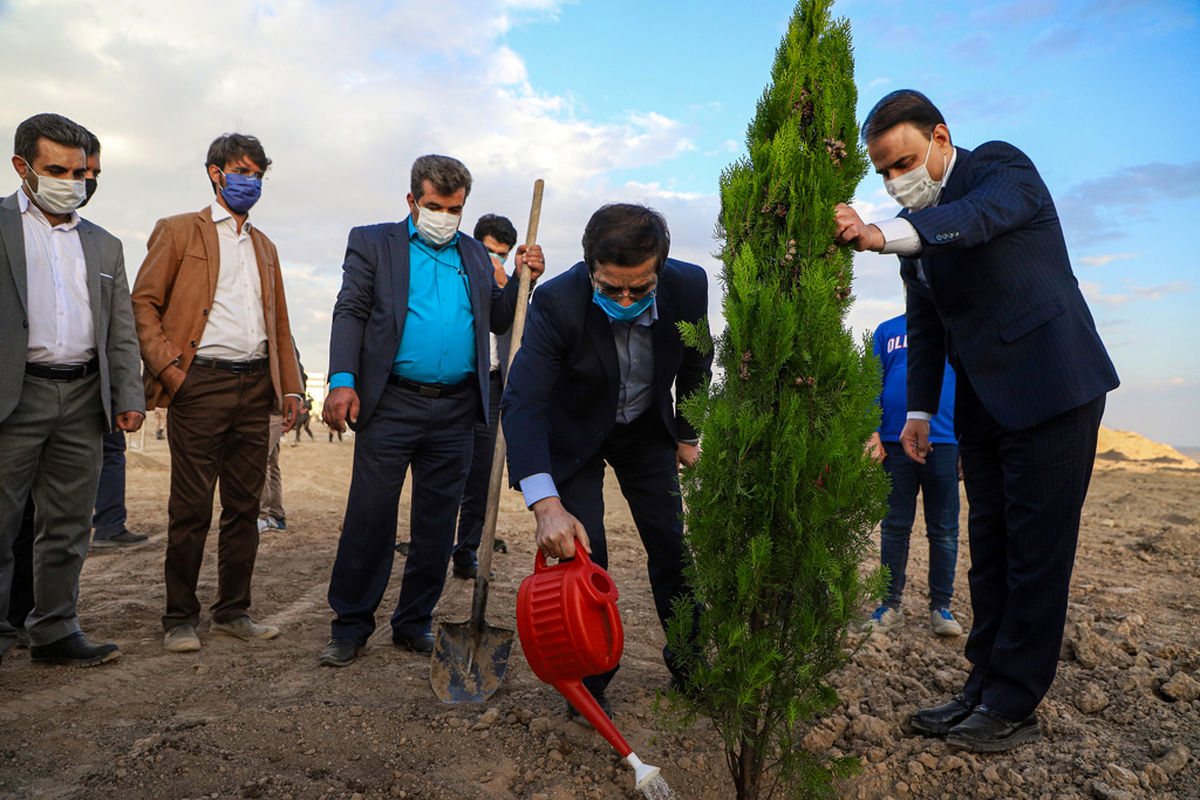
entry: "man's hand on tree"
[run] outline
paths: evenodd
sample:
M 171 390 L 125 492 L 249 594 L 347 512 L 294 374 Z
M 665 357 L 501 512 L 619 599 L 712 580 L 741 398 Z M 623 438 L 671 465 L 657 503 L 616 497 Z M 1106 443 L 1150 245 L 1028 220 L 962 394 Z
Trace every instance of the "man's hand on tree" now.
M 854 209 L 846 204 L 840 203 L 835 207 L 836 237 L 836 243 L 850 245 L 857 251 L 881 251 L 885 243 L 884 236 L 877 226 L 865 223 Z
M 900 441 L 908 457 L 921 464 L 926 464 L 926 458 L 933 446 L 929 443 L 930 421 L 910 418 L 906 422 L 900 436 Z
M 346 420 L 356 424 L 360 406 L 358 395 L 355 390 L 349 387 L 339 387 L 332 390 L 323 405 L 322 416 L 324 423 L 337 432 L 341 433 L 346 430 Z
M 561 559 L 575 557 L 576 541 L 588 553 L 592 553 L 586 531 L 578 519 L 566 511 L 559 498 L 551 496 L 538 501 L 531 506 L 536 518 L 536 542 L 538 549 L 547 555 Z

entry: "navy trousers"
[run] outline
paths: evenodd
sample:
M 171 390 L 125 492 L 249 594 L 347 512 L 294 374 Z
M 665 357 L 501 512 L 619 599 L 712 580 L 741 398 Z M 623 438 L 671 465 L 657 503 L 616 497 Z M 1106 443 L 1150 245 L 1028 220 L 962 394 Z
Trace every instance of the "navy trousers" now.
M 471 464 L 464 490 L 458 522 L 457 544 L 453 552 L 453 558 L 456 564 L 467 566 L 475 563 L 477 550 L 481 540 L 492 463 L 500 415 L 499 403 L 504 388 L 499 369 L 490 373 L 488 423 L 479 422 L 474 425 Z
M 921 464 L 907 457 L 900 442 L 884 441 L 883 445 L 887 456 L 882 464 L 892 483 L 888 501 L 888 513 L 881 523 L 881 563 L 889 568 L 890 575 L 885 604 L 893 608 L 900 607 L 905 586 L 910 537 L 915 517 L 918 491 L 922 494 L 929 551 L 928 585 L 930 610 L 949 608 L 953 593 L 959 535 L 958 446 L 952 443 L 937 443 L 926 457 L 926 464 Z
M 1018 721 L 1032 714 L 1052 683 L 1059 659 L 1081 513 L 1094 461 L 1098 430 L 1105 403 L 1104 396 L 1024 430 L 1004 430 L 983 407 L 962 370 L 957 375 L 955 417 L 969 507 L 970 584 L 973 624 L 964 652 L 973 667 L 962 692 L 1004 717 Z
M 473 385 L 456 394 L 435 398 L 423 397 L 415 392 L 389 384 L 367 424 L 357 429 L 352 476 L 344 522 L 327 597 L 336 616 L 331 625 L 332 637 L 364 644 L 375 628 L 374 614 L 382 600 L 391 575 L 399 499 L 406 471 L 411 468 L 413 477 L 409 546 L 399 600 L 391 621 L 394 633 L 411 637 L 430 632 L 433 611 L 440 596 L 454 543 L 455 523 L 471 459 L 474 423 L 481 417 L 478 392 Z
M 608 568 L 608 550 L 605 536 L 603 482 L 606 463 L 613 468 L 647 555 L 647 571 L 657 613 L 664 630 L 672 615 L 675 599 L 690 595 L 683 575 L 684 555 L 682 508 L 674 443 L 652 410 L 628 425 L 616 425 L 597 454 L 557 487 L 564 507 L 584 525 L 592 549 L 591 560 L 603 568 Z M 594 693 L 603 691 L 616 673 L 615 669 L 607 673 L 585 678 L 583 683 Z M 671 673 L 683 681 L 684 677 L 668 646 L 664 651 L 664 659 Z
M 125 494 L 126 444 L 124 431 L 115 430 L 104 434 L 102 441 L 102 460 L 100 482 L 98 487 L 93 519 L 93 539 L 102 540 L 118 535 L 124 531 L 126 520 Z

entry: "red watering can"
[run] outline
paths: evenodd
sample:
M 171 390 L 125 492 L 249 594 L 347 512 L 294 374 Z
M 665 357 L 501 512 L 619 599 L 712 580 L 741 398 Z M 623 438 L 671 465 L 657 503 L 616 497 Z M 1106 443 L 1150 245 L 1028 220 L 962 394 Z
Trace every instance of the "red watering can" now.
M 517 600 L 517 628 L 526 658 L 538 679 L 550 684 L 572 704 L 635 770 L 636 785 L 639 789 L 658 775 L 660 769 L 642 763 L 582 683 L 582 678 L 608 671 L 618 665 L 623 649 L 623 630 L 616 604 L 618 591 L 607 571 L 592 562 L 582 547 L 577 547 L 574 559 L 549 566 L 543 553 L 537 553 L 534 573 L 521 582 Z

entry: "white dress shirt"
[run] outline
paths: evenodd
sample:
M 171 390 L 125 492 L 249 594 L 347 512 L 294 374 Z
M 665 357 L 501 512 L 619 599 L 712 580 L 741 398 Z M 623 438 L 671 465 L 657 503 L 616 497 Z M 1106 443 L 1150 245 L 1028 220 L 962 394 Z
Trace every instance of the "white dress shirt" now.
M 73 211 L 69 221 L 55 226 L 28 197 L 22 189 L 17 194 L 23 227 L 26 265 L 29 332 L 26 358 L 28 362 L 61 365 L 87 364 L 96 354 L 94 323 L 88 288 L 86 264 L 77 228 L 81 218 Z M 112 276 L 102 275 L 101 280 L 112 280 Z
M 268 353 L 261 280 L 248 219 L 244 222 L 240 234 L 232 214 L 215 200 L 211 207 L 219 244 L 219 263 L 217 284 L 213 301 L 197 350 L 197 355 L 233 361 L 245 361 L 266 357 Z

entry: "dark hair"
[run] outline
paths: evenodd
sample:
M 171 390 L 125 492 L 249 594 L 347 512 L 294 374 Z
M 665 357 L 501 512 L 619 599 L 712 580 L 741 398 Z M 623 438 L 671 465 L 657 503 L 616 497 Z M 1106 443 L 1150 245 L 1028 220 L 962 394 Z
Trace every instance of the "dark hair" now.
M 656 259 L 655 271 L 660 272 L 670 249 L 670 235 L 664 218 L 657 211 L 641 205 L 618 203 L 603 206 L 593 214 L 585 228 L 582 239 L 583 256 L 590 272 L 594 272 L 597 263 L 610 263 L 620 266 L 637 266 L 652 256 Z
M 470 172 L 462 162 L 454 158 L 441 155 L 431 154 L 418 157 L 412 165 L 410 180 L 410 190 L 416 201 L 424 195 L 424 180 L 430 181 L 434 191 L 448 197 L 464 187 L 468 196 L 472 185 L 472 178 Z
M 87 148 L 85 148 L 87 157 L 97 156 L 100 155 L 101 149 L 101 145 L 97 136 L 89 130 L 84 129 L 88 140 Z
M 905 89 L 889 93 L 876 104 L 867 115 L 862 127 L 862 138 L 864 142 L 873 141 L 897 125 L 904 123 L 910 123 L 926 136 L 931 136 L 934 128 L 939 124 L 946 124 L 942 114 L 925 95 L 915 90 Z
M 88 132 L 82 126 L 63 116 L 51 113 L 42 113 L 28 118 L 18 125 L 14 138 L 14 154 L 24 159 L 31 166 L 38 156 L 38 142 L 42 137 L 63 146 L 80 148 L 86 151 L 88 146 Z
M 517 232 L 511 221 L 505 217 L 489 213 L 479 218 L 474 228 L 473 237 L 480 241 L 486 236 L 490 236 L 498 242 L 510 246 L 515 246 L 517 239 Z
M 265 172 L 273 162 L 267 156 L 261 143 L 256 137 L 237 133 L 227 133 L 216 138 L 210 145 L 205 164 L 206 168 L 214 165 L 223 171 L 228 163 L 240 161 L 243 157 L 247 157 Z M 218 188 L 218 184 L 213 182 L 215 192 Z

